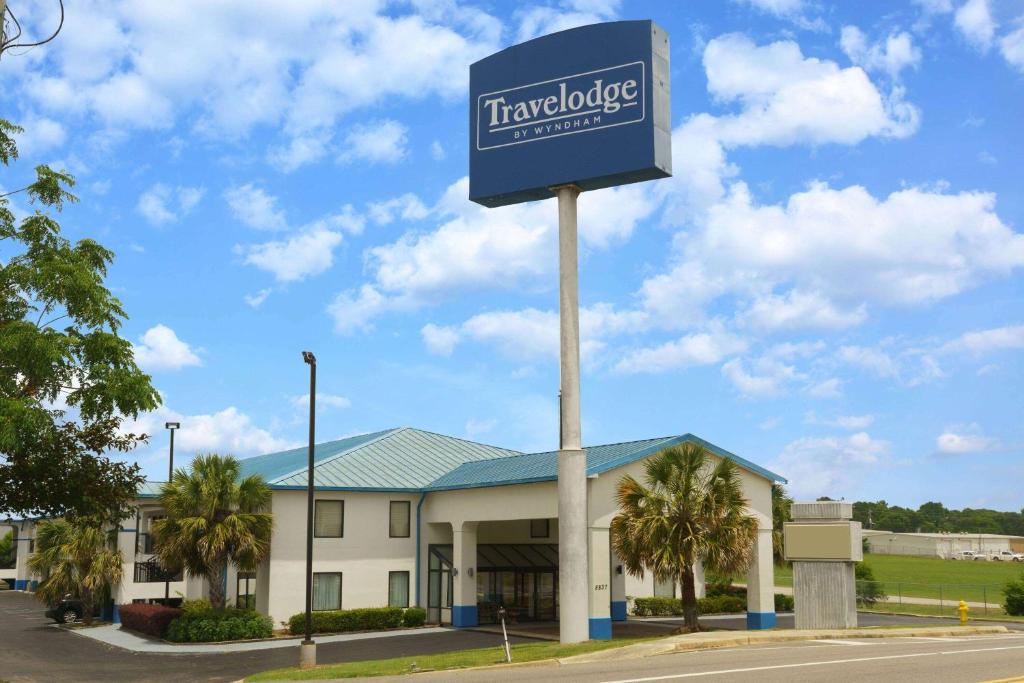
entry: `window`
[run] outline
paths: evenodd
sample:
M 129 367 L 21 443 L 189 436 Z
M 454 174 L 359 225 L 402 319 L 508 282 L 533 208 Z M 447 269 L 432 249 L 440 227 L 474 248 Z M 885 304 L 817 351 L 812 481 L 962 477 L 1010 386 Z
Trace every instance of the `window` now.
M 405 608 L 409 607 L 409 587 L 410 573 L 407 571 L 393 571 L 389 573 L 388 607 L 396 607 Z
M 410 501 L 390 501 L 389 537 L 394 538 L 410 538 Z
M 344 521 L 344 500 L 316 500 L 314 518 L 314 537 L 322 537 L 339 538 L 343 537 Z
M 549 524 L 550 520 L 546 519 L 535 519 L 530 521 L 530 534 L 531 538 L 548 538 L 550 534 L 550 528 Z
M 342 573 L 313 573 L 313 582 L 312 608 L 314 611 L 333 610 L 341 609 Z

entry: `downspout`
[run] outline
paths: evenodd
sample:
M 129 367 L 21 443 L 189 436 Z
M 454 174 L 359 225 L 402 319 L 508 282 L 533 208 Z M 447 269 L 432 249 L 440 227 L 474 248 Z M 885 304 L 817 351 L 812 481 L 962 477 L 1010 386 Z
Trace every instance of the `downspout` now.
M 421 509 L 426 496 L 428 492 L 422 492 L 416 510 L 416 539 L 415 562 L 415 594 L 416 598 L 415 605 L 420 608 L 421 604 Z

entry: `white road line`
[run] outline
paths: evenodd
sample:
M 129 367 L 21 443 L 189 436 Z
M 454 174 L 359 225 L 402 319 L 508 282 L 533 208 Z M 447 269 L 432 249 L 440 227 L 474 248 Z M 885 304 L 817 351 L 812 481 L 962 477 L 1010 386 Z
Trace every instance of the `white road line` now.
M 831 639 L 825 639 L 823 640 L 813 640 L 809 642 L 826 645 L 858 646 L 863 646 L 876 643 L 861 642 L 853 640 Z
M 911 636 L 906 639 L 913 640 L 935 641 L 946 642 L 963 642 L 968 640 L 968 638 L 960 637 L 937 637 L 915 636 Z
M 1024 645 L 987 648 L 979 648 L 960 650 L 880 656 L 811 662 L 732 669 L 648 677 L 606 681 L 602 683 L 642 683 L 650 681 L 659 681 L 714 676 L 726 674 L 733 674 L 807 667 L 846 664 L 861 662 L 916 658 L 943 655 L 953 655 L 997 651 L 1024 649 Z

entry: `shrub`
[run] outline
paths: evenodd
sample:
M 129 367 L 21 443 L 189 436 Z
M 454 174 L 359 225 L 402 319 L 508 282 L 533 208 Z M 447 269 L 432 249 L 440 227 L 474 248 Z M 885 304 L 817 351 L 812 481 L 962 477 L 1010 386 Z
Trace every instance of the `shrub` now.
M 745 612 L 747 607 L 745 598 L 729 595 L 720 595 L 716 596 L 708 597 L 698 599 L 698 614 L 732 613 Z
M 747 595 L 747 589 L 744 587 L 732 585 L 730 580 L 714 579 L 706 584 L 706 597 L 730 596 L 743 598 L 745 599 Z
M 312 629 L 314 633 L 330 633 L 351 631 L 380 630 L 399 627 L 403 625 L 403 610 L 399 608 L 385 607 L 381 608 L 363 608 L 347 610 L 317 611 L 312 613 Z M 289 620 L 289 630 L 291 634 L 296 635 L 303 634 L 305 629 L 305 613 L 299 613 L 292 616 Z
M 681 600 L 667 597 L 652 597 L 648 598 L 636 598 L 634 602 L 634 614 L 638 616 L 679 616 L 683 614 L 682 605 Z
M 128 629 L 159 638 L 163 638 L 170 624 L 183 614 L 182 610 L 161 605 L 137 603 L 139 604 L 127 604 L 119 606 L 119 612 L 122 628 Z
M 1004 597 L 1004 609 L 1008 615 L 1019 616 L 1024 616 L 1024 574 L 1018 580 L 1008 582 L 1003 591 Z
M 775 609 L 776 612 L 788 612 L 794 610 L 794 600 L 793 596 L 775 593 L 774 597 Z
M 863 606 L 871 606 L 880 601 L 884 601 L 887 596 L 883 589 L 883 584 L 876 580 L 870 566 L 863 562 L 858 562 L 855 566 L 855 576 L 857 603 Z
M 417 627 L 425 624 L 427 614 L 426 609 L 418 607 L 412 607 L 405 610 L 402 617 L 402 625 L 406 627 Z
M 166 638 L 173 642 L 212 642 L 269 638 L 272 634 L 272 621 L 269 617 L 250 610 L 229 609 L 198 611 L 184 614 L 173 621 L 167 630 Z
M 180 608 L 185 614 L 191 614 L 212 611 L 213 607 L 208 599 L 187 599 L 182 601 Z

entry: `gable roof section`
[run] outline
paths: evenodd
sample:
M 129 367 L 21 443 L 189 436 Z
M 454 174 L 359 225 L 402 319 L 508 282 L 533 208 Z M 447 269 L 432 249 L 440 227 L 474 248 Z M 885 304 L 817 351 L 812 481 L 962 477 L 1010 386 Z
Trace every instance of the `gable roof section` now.
M 484 460 L 465 463 L 435 480 L 426 488 L 431 491 L 494 486 L 557 480 L 557 451 L 527 454 L 496 460 Z M 783 477 L 699 438 L 691 434 L 589 447 L 585 448 L 587 459 L 587 476 L 596 475 L 645 458 L 671 446 L 687 442 L 702 445 L 717 456 L 731 460 L 740 467 L 773 481 L 786 482 Z
M 514 451 L 406 427 L 320 444 L 314 447 L 314 484 L 317 488 L 355 490 L 420 491 L 436 479 L 467 461 L 500 459 L 520 454 Z M 307 484 L 307 448 L 301 448 L 242 460 L 243 474 L 260 473 L 273 488 L 304 488 Z

